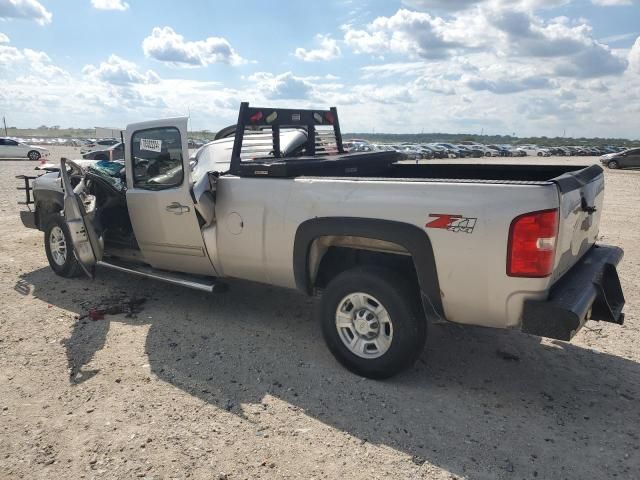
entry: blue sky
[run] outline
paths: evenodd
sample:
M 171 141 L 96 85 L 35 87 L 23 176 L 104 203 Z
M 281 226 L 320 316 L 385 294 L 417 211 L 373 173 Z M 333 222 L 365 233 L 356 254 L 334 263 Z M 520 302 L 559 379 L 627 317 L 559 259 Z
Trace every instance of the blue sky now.
M 186 2 L 154 0 L 0 0 L 0 111 L 11 125 L 117 126 L 146 119 L 191 114 L 192 128 L 216 130 L 233 122 L 240 101 L 280 106 L 338 106 L 345 131 L 407 132 L 434 131 L 534 135 L 613 136 L 640 138 L 640 0 L 325 0 L 321 2 L 280 1 Z

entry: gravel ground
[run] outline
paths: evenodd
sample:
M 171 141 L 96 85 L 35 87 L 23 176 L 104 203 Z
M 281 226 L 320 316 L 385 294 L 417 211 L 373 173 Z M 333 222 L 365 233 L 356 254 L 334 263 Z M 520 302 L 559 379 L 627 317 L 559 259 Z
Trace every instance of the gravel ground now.
M 640 478 L 640 309 L 640 171 L 607 171 L 607 191 L 601 227 L 602 241 L 622 246 L 627 252 L 619 271 L 627 297 L 625 326 L 590 322 L 571 343 L 545 340 L 515 332 L 444 325 L 430 328 L 427 348 L 415 368 L 389 381 L 379 382 L 356 377 L 342 369 L 326 350 L 313 315 L 314 301 L 294 292 L 234 280 L 228 293 L 213 296 L 100 269 L 95 281 L 57 278 L 47 266 L 41 232 L 24 229 L 19 223 L 15 174 L 32 172 L 35 162 L 0 161 L 0 414 L 0 478 L 57 479 L 98 478 L 328 478 L 531 479 Z M 108 315 L 102 320 L 77 319 L 91 308 L 127 294 L 148 299 L 138 316 Z M 528 159 L 532 161 L 590 163 L 593 159 Z M 63 154 L 77 157 L 77 149 L 54 149 L 53 160 Z M 496 353 L 503 349 L 518 358 L 510 361 Z

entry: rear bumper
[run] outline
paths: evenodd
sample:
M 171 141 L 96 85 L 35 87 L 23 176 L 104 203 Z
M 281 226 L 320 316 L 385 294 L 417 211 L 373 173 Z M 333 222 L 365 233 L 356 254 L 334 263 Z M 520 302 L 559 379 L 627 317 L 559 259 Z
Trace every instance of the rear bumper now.
M 524 305 L 522 327 L 522 332 L 568 341 L 579 331 L 588 319 L 622 324 L 624 320 L 623 308 L 625 303 L 624 297 L 616 268 L 623 256 L 623 250 L 617 247 L 600 245 L 595 245 L 557 283 L 552 286 L 547 300 L 527 300 Z

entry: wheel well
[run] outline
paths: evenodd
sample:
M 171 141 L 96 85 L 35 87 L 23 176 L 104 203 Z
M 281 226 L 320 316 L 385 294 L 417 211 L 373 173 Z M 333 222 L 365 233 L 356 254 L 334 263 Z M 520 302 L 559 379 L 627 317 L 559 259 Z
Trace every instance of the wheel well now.
M 341 246 L 330 246 L 320 260 L 315 277 L 314 287 L 320 289 L 324 289 L 331 280 L 338 275 L 343 272 L 358 266 L 369 265 L 381 266 L 391 269 L 400 273 L 416 285 L 418 285 L 418 279 L 413 262 L 412 257 L 406 254 L 382 252 Z
M 425 313 L 440 318 L 445 318 L 434 253 L 428 234 L 422 229 L 414 225 L 390 220 L 353 217 L 319 217 L 302 222 L 296 232 L 293 254 L 293 268 L 296 286 L 301 291 L 311 295 L 316 288 L 323 288 L 333 277 L 348 267 L 365 264 L 383 265 L 398 270 L 411 277 L 419 288 Z
M 59 212 L 64 208 L 55 202 L 47 201 L 41 201 L 36 204 L 36 209 L 38 221 L 38 228 L 43 231 L 46 227 L 49 222 L 49 220 L 52 216 L 59 215 Z

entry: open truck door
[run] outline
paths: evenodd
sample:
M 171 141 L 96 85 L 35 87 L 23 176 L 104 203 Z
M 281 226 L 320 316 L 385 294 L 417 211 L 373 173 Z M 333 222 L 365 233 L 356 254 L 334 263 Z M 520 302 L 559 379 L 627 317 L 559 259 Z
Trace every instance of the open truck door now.
M 95 196 L 82 196 L 81 193 L 84 189 L 84 176 L 74 190 L 68 170 L 68 165 L 81 172 L 82 168 L 62 157 L 60 172 L 64 193 L 64 206 L 63 213 L 65 222 L 67 226 L 73 247 L 74 256 L 84 271 L 89 277 L 93 278 L 95 264 L 102 259 L 104 248 L 103 242 L 96 232 L 92 219 L 95 208 Z
M 126 199 L 129 215 L 138 244 L 146 262 L 154 268 L 158 269 L 210 276 L 217 276 L 205 246 L 191 188 L 192 184 L 188 147 L 187 118 L 181 117 L 127 125 L 125 137 L 125 163 L 127 183 Z

